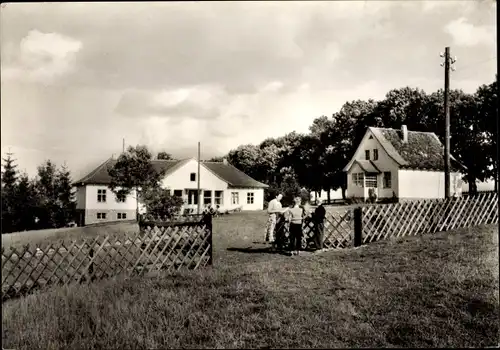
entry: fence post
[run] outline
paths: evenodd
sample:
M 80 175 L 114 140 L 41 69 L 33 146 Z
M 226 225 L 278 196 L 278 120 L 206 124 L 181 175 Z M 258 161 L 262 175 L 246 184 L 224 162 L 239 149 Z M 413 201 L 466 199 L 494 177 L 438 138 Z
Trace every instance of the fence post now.
M 362 207 L 357 207 L 353 209 L 354 215 L 354 247 L 357 247 L 362 245 L 362 230 L 363 232 L 362 223 Z
M 92 260 L 94 256 L 94 250 L 92 247 L 89 252 L 89 256 L 92 262 L 91 263 L 88 270 L 88 273 L 91 281 L 94 281 L 95 277 L 93 274 L 94 270 L 94 262 Z
M 209 256 L 208 265 L 212 266 L 213 264 L 213 243 L 212 216 L 210 213 L 206 213 L 204 216 L 203 220 L 207 231 L 208 231 L 209 237 L 208 241 L 209 243 Z

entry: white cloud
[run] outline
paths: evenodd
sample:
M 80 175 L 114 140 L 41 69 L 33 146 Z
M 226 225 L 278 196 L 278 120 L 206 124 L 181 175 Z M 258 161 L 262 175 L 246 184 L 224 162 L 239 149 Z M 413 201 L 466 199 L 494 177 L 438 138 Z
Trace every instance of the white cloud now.
M 21 41 L 17 50 L 11 46 L 9 49 L 9 61 L 13 61 L 13 63 L 2 68 L 2 80 L 7 79 L 24 79 L 45 82 L 50 82 L 59 77 L 69 72 L 73 69 L 74 57 L 82 48 L 82 42 L 57 33 L 44 33 L 37 30 L 31 30 Z
M 463 17 L 462 17 L 448 23 L 443 30 L 453 38 L 454 44 L 461 46 L 493 45 L 496 45 L 495 34 L 493 28 L 485 26 L 476 26 Z

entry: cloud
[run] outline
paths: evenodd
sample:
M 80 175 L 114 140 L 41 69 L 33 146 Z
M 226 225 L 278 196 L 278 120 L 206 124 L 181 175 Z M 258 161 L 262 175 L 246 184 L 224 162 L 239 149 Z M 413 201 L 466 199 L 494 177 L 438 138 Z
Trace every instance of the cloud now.
M 495 37 L 495 33 L 492 27 L 486 26 L 477 26 L 471 23 L 470 24 L 466 18 L 462 17 L 448 23 L 443 30 L 451 36 L 455 45 L 469 47 L 481 45 L 495 45 L 496 42 Z
M 115 109 L 115 112 L 126 117 L 145 118 L 149 117 L 166 118 L 173 120 L 183 118 L 203 119 L 207 120 L 215 118 L 221 113 L 220 109 L 227 101 L 229 97 L 225 91 L 220 86 L 193 86 L 174 89 L 167 89 L 156 91 L 151 90 L 147 91 L 143 90 L 129 90 L 124 92 Z
M 381 98 L 391 89 L 413 84 L 430 93 L 443 86 L 439 54 L 451 41 L 447 32 L 443 31 L 443 23 L 474 24 L 473 33 L 460 38 L 455 27 L 451 32 L 467 43 L 486 42 L 478 28 L 494 28 L 495 19 L 490 5 L 475 6 L 476 2 L 434 1 L 423 6 L 421 2 L 361 1 L 307 1 L 301 2 L 235 2 L 69 3 L 10 4 L 2 9 L 0 25 L 2 89 L 2 143 L 41 150 L 41 156 L 66 161 L 75 172 L 91 160 L 96 162 L 121 151 L 123 137 L 127 145 L 146 144 L 154 150 L 165 149 L 178 157 L 195 156 L 197 141 L 202 142 L 202 156 L 221 155 L 240 144 L 257 143 L 268 137 L 281 136 L 291 131 L 306 132 L 315 117 L 334 114 L 347 100 Z M 457 71 L 453 73 L 452 88 L 468 88 L 491 82 L 495 72 L 494 62 L 474 66 L 475 62 L 494 56 L 496 51 L 493 45 L 460 46 L 455 43 L 451 52 L 458 57 Z M 461 71 L 461 65 L 474 68 Z M 490 41 L 494 43 L 494 34 L 490 34 Z
M 44 33 L 37 30 L 31 30 L 26 37 L 22 39 L 17 50 L 11 43 L 9 47 L 7 56 L 8 62 L 5 67 L 2 67 L 2 78 L 9 79 L 23 79 L 44 82 L 50 82 L 59 77 L 70 72 L 74 67 L 74 62 L 75 56 L 82 48 L 82 43 L 79 41 L 61 34 L 55 33 Z

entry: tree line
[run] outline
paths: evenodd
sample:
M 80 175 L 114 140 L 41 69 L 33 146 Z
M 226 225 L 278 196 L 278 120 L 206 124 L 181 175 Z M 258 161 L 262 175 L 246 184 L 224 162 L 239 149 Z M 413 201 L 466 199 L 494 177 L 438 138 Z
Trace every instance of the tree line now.
M 8 153 L 3 160 L 1 176 L 1 233 L 8 233 L 29 230 L 64 227 L 75 219 L 76 206 L 72 190 L 72 183 L 69 169 L 64 165 L 58 168 L 55 163 L 49 160 L 38 166 L 36 178 L 30 178 L 26 172 L 18 172 L 18 167 L 12 153 Z
M 444 145 L 445 122 L 444 109 L 444 90 L 428 94 L 417 88 L 405 87 L 389 91 L 383 100 L 356 100 L 345 103 L 340 110 L 330 117 L 322 116 L 314 120 L 307 133 L 292 132 L 277 138 L 267 138 L 258 145 L 246 144 L 230 151 L 226 156 L 213 158 L 214 162 L 225 158 L 236 167 L 256 179 L 271 186 L 267 194 L 267 199 L 271 198 L 279 191 L 288 191 L 292 188 L 295 193 L 301 188 L 317 192 L 341 189 L 345 200 L 347 181 L 346 175 L 342 170 L 353 155 L 368 127 L 400 128 L 404 123 L 410 131 L 434 132 Z M 494 179 L 496 189 L 498 171 L 496 142 L 497 138 L 497 80 L 492 83 L 480 86 L 475 93 L 469 94 L 459 90 L 451 90 L 449 95 L 450 107 L 450 145 L 452 155 L 468 168 L 463 180 L 469 183 L 470 193 L 477 193 L 476 180 Z

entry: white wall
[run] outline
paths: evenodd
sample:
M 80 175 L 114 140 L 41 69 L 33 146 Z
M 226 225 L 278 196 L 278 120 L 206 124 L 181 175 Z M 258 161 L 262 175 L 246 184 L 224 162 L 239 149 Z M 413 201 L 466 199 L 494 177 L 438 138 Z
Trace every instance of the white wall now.
M 251 189 L 249 188 L 229 188 L 224 193 L 224 208 L 242 207 L 242 210 L 264 210 L 264 189 L 260 188 Z M 232 197 L 231 193 L 237 192 L 239 196 L 239 204 L 232 204 Z M 254 193 L 254 204 L 247 204 L 247 193 Z
M 399 170 L 398 176 L 399 178 L 399 198 L 406 199 L 404 198 L 420 199 L 443 198 L 445 197 L 444 172 L 432 171 L 410 170 Z M 457 191 L 461 193 L 461 185 L 458 189 L 454 180 L 455 176 L 460 177 L 460 175 L 456 173 L 452 173 L 450 176 L 450 191 L 452 195 Z
M 85 209 L 122 210 L 135 210 L 136 206 L 135 191 L 128 195 L 125 202 L 117 202 L 116 196 L 107 186 L 103 185 L 85 185 Z M 98 194 L 98 189 L 106 189 L 106 202 L 98 202 L 97 198 Z
M 357 186 L 354 183 L 352 178 L 352 174 L 355 173 L 364 172 L 356 162 L 351 168 L 349 172 L 348 171 L 347 186 L 346 196 L 347 198 L 358 197 L 363 197 L 364 195 L 364 191 L 363 187 Z
M 314 191 L 311 191 L 310 194 L 311 201 L 313 201 L 317 198 L 322 200 L 325 201 L 328 199 L 328 195 L 327 191 L 321 190 L 322 191 L 318 194 L 320 195 L 316 197 L 316 194 Z M 333 200 L 338 199 L 342 199 L 342 190 L 340 189 L 336 189 L 338 190 L 330 190 L 330 199 Z
M 216 175 L 211 171 L 204 167 L 202 162 L 200 169 L 200 199 L 201 207 L 204 207 L 203 191 L 211 190 L 212 205 L 215 205 L 215 191 L 223 191 L 223 208 L 229 208 L 242 206 L 242 210 L 259 210 L 263 209 L 264 201 L 264 189 L 229 189 L 227 183 Z M 198 164 L 196 160 L 192 159 L 169 175 L 162 181 L 162 186 L 171 190 L 172 195 L 174 190 L 197 189 L 197 179 L 190 181 L 190 174 L 195 172 L 198 177 Z M 239 192 L 239 205 L 232 205 L 231 198 L 231 192 Z M 254 204 L 247 204 L 247 192 L 254 192 Z
M 194 181 L 190 181 L 190 174 L 195 172 L 198 177 L 198 164 L 196 160 L 193 159 L 188 162 L 177 169 L 171 174 L 170 174 L 163 179 L 162 184 L 163 188 L 168 188 L 172 190 L 183 190 L 187 188 L 192 189 L 197 189 L 197 179 Z M 226 190 L 228 187 L 227 183 L 215 175 L 201 164 L 200 169 L 200 190 Z M 212 198 L 214 195 L 212 192 Z
M 374 135 L 368 130 L 355 153 L 354 158 L 356 160 L 365 160 L 365 151 L 370 149 L 370 159 L 382 173 L 378 177 L 378 197 L 392 197 L 394 191 L 398 197 L 398 173 L 399 165 L 387 154 Z M 352 173 L 365 172 L 356 164 L 354 164 L 349 171 L 347 183 L 348 185 L 346 195 L 348 197 L 363 197 L 367 191 L 360 187 L 354 186 L 352 179 Z M 383 172 L 391 172 L 391 188 L 387 189 L 383 189 Z M 373 154 L 373 150 L 378 149 L 378 159 L 374 161 Z M 369 138 L 373 135 L 372 139 Z
M 477 190 L 480 191 L 494 191 L 494 181 L 489 179 L 483 182 L 481 181 L 476 181 Z M 469 184 L 464 181 L 462 185 L 462 188 L 463 192 L 468 192 L 469 190 Z

